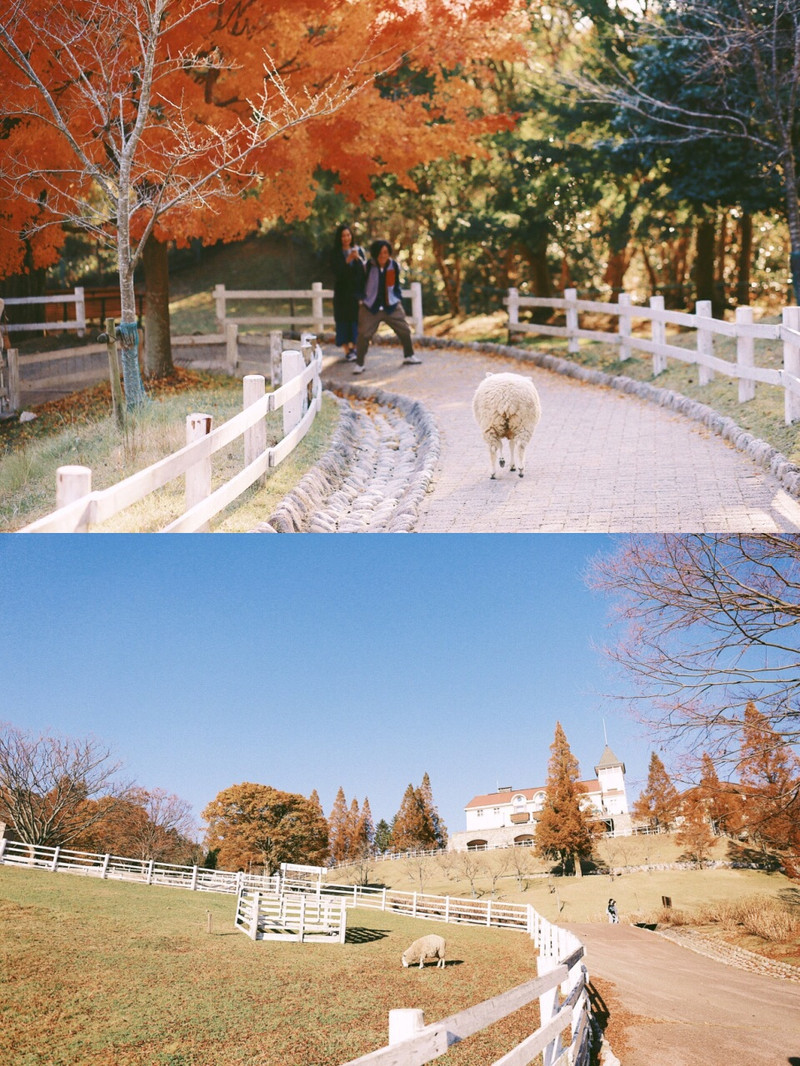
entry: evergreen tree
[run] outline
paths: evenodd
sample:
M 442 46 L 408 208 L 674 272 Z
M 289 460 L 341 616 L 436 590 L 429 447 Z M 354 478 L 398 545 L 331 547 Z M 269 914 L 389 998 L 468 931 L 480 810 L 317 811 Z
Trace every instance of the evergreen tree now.
M 765 848 L 772 847 L 782 850 L 800 848 L 800 760 L 789 745 L 785 743 L 752 701 L 745 706 L 740 766 L 740 775 L 745 794 L 745 820 L 749 835 Z
M 331 859 L 335 862 L 342 862 L 347 860 L 349 845 L 349 814 L 343 788 L 340 786 L 336 795 L 330 817 L 328 821 L 329 829 L 329 848 Z
M 666 831 L 671 827 L 678 813 L 679 807 L 679 799 L 678 794 L 669 777 L 663 763 L 657 754 L 653 751 L 650 761 L 646 786 L 633 806 L 633 813 L 635 817 L 645 820 L 654 828 Z
M 385 819 L 380 819 L 375 827 L 373 844 L 376 851 L 381 853 L 389 850 L 391 845 L 392 827 L 387 823 Z
M 592 812 L 581 804 L 582 794 L 578 788 L 579 768 L 577 760 L 572 753 L 561 725 L 557 723 L 549 761 L 545 800 L 536 829 L 535 846 L 537 853 L 545 858 L 559 861 L 564 872 L 573 867 L 577 877 L 582 875 L 581 858 L 590 856 L 596 834 L 599 830 L 597 821 Z
M 360 832 L 361 814 L 359 805 L 357 800 L 354 796 L 349 808 L 347 820 L 347 840 L 346 857 L 348 861 L 352 861 L 356 856 L 362 854 L 362 841 L 359 837 Z

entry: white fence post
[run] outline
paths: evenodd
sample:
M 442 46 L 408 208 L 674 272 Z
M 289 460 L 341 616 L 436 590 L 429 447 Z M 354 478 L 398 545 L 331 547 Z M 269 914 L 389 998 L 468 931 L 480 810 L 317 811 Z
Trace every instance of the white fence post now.
M 737 329 L 736 339 L 737 351 L 737 367 L 741 373 L 754 366 L 754 338 L 746 334 L 740 334 Z M 744 403 L 755 398 L 755 381 L 739 375 L 738 384 L 738 403 Z M 751 306 L 744 305 L 736 307 L 735 320 L 737 326 L 742 325 L 746 326 L 753 323 L 753 310 Z
M 8 381 L 9 403 L 10 410 L 17 411 L 21 406 L 19 366 L 19 354 L 18 349 L 13 348 L 7 350 L 8 366 Z
M 413 1039 L 424 1027 L 424 1013 L 422 1009 L 401 1008 L 389 1010 L 389 1046 Z
M 226 349 L 226 368 L 229 373 L 233 374 L 237 368 L 239 359 L 238 344 L 238 324 L 235 322 L 226 322 L 224 324 L 224 330 Z
M 539 996 L 540 1016 L 540 1026 L 544 1026 L 553 1016 L 557 1011 L 558 985 Z M 560 1036 L 558 1036 L 542 1050 L 542 1066 L 553 1066 L 560 1053 Z M 558 966 L 558 958 L 545 956 L 540 954 L 537 958 L 537 975 L 541 976 L 550 972 Z
M 699 355 L 713 355 L 714 349 L 714 339 L 713 332 L 703 324 L 703 319 L 709 319 L 713 317 L 711 300 L 697 301 L 695 311 L 697 318 L 697 350 Z M 714 379 L 714 369 L 699 362 L 699 385 L 706 385 Z
M 154 860 L 150 859 L 148 863 L 146 878 L 146 884 L 153 884 Z
M 244 431 L 244 458 L 245 466 L 249 466 L 253 462 L 266 450 L 266 421 L 262 418 L 256 424 Z M 266 392 L 264 375 L 245 375 L 243 382 L 243 405 L 245 409 L 263 398 Z M 263 484 L 264 480 L 263 476 L 254 484 Z
M 187 511 L 210 495 L 211 487 L 211 457 L 209 456 L 194 463 L 185 473 L 185 510 Z M 186 443 L 189 444 L 201 439 L 211 432 L 213 425 L 213 417 L 207 414 L 199 413 L 192 413 L 186 417 Z M 206 522 L 197 532 L 207 532 L 210 526 Z
M 56 510 L 91 493 L 92 471 L 88 467 L 76 465 L 58 467 L 56 475 Z M 88 523 L 83 521 L 75 527 L 75 532 L 88 532 Z
M 411 298 L 411 316 L 414 326 L 414 337 L 422 337 L 424 334 L 424 324 L 422 298 L 422 288 L 420 282 L 413 282 L 410 284 Z
M 508 289 L 507 305 L 508 311 L 508 327 L 509 337 L 514 330 L 513 327 L 519 324 L 519 290 L 513 286 Z
M 60 855 L 60 846 L 55 846 L 51 866 L 51 872 L 57 872 L 59 853 Z
M 666 341 L 666 330 L 664 321 L 658 321 L 654 318 L 651 323 L 651 332 L 652 340 L 654 344 L 664 345 Z M 656 376 L 665 371 L 667 367 L 667 357 L 662 353 L 653 352 L 653 375 Z M 650 308 L 656 311 L 664 311 L 664 298 L 661 294 L 650 297 L 649 304 Z
M 323 286 L 321 282 L 312 282 L 312 315 L 314 331 L 320 336 L 324 330 L 323 294 Z
M 631 298 L 629 294 L 625 293 L 619 293 L 618 298 L 619 315 L 618 326 L 618 331 L 620 338 L 620 361 L 624 361 L 630 358 L 631 354 L 630 338 L 631 336 Z
M 74 288 L 76 313 L 77 335 L 81 337 L 85 335 L 86 329 L 85 294 L 84 287 L 80 286 Z
M 106 880 L 108 873 L 108 869 L 110 861 L 110 855 L 111 854 L 107 853 L 103 856 L 103 860 L 101 872 L 101 878 Z
M 224 284 L 217 284 L 214 289 L 215 311 L 215 316 L 219 330 L 223 331 L 226 318 L 226 292 Z
M 299 423 L 302 417 L 306 401 L 306 395 L 302 393 L 296 395 L 287 401 L 283 407 L 283 432 L 285 437 Z M 285 385 L 305 369 L 305 363 L 300 351 L 293 349 L 288 349 L 282 353 L 282 381 Z
M 568 343 L 567 348 L 568 353 L 573 354 L 579 352 L 579 340 L 577 334 L 579 324 L 578 311 L 575 306 L 569 306 L 577 300 L 577 290 L 574 288 L 564 289 L 564 297 L 567 302 L 566 313 L 566 323 Z
M 270 331 L 270 377 L 271 385 L 273 390 L 279 387 L 282 383 L 282 362 L 281 358 L 282 352 L 282 331 Z
M 800 341 L 797 337 L 785 336 L 783 346 L 783 368 L 785 372 L 795 378 L 800 378 Z M 792 390 L 785 387 L 784 395 L 785 401 L 785 423 L 790 424 L 800 419 L 800 397 Z M 800 332 L 800 307 L 796 306 L 783 308 L 782 317 L 782 323 L 785 328 L 794 332 Z

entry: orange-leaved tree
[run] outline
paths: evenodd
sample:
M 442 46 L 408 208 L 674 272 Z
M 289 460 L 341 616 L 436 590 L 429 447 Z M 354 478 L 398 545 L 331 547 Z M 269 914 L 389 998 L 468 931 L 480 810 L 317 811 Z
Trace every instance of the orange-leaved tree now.
M 767 717 L 750 701 L 746 706 L 743 721 L 743 732 L 739 770 L 745 797 L 744 817 L 748 835 L 765 849 L 772 848 L 800 855 L 800 759 L 794 751 L 772 727 Z
M 203 809 L 202 816 L 207 823 L 206 844 L 209 850 L 217 851 L 219 867 L 230 869 L 248 869 L 254 866 L 262 866 L 270 873 L 275 872 L 283 861 L 323 865 L 328 855 L 328 825 L 318 806 L 304 796 L 275 789 L 269 786 L 246 782 L 224 789 Z
M 14 208 L 2 221 L 5 267 L 14 262 L 14 242 L 66 222 L 115 245 L 120 280 L 122 335 L 136 343 L 133 273 L 149 242 L 232 239 L 249 233 L 263 217 L 301 215 L 313 201 L 317 169 L 335 170 L 349 196 L 370 196 L 370 175 L 392 171 L 403 174 L 418 161 L 455 151 L 499 120 L 479 115 L 480 85 L 453 72 L 484 60 L 491 38 L 503 49 L 513 48 L 522 0 L 477 0 L 468 6 L 447 0 L 285 0 L 278 6 L 244 0 L 58 0 L 43 7 L 30 0 L 13 0 L 0 19 L 0 75 L 4 88 L 0 110 L 5 135 L 0 180 Z M 130 357 L 130 406 L 143 398 Z M 39 252 L 43 259 L 53 255 L 52 243 Z
M 534 844 L 538 854 L 545 858 L 558 861 L 566 874 L 571 867 L 577 877 L 582 875 L 581 859 L 590 857 L 599 828 L 598 813 L 588 805 L 579 783 L 579 764 L 572 752 L 561 724 L 557 722 L 549 760 L 544 803 L 537 824 Z
M 670 778 L 662 761 L 656 752 L 652 752 L 648 770 L 648 776 L 645 788 L 635 802 L 633 808 L 633 816 L 647 821 L 651 827 L 660 831 L 666 831 L 670 829 L 679 813 L 680 799 L 677 791 Z

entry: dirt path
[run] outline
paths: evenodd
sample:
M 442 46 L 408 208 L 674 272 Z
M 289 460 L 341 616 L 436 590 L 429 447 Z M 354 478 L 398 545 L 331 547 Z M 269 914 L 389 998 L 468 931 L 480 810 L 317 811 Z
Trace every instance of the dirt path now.
M 607 925 L 593 923 L 568 925 L 587 947 L 586 961 L 590 979 L 598 995 L 594 1008 L 601 1015 L 608 1011 L 607 1036 L 611 1049 L 625 1066 L 800 1066 L 800 983 L 750 973 L 696 953 L 647 930 L 623 924 Z

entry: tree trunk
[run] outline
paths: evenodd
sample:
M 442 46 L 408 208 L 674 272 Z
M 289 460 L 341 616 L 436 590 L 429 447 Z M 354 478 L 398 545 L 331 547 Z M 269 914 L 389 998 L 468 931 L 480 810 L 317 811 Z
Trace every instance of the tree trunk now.
M 446 260 L 446 251 L 444 243 L 440 238 L 434 236 L 432 242 L 433 253 L 445 288 L 445 294 L 451 314 L 455 317 L 460 316 L 460 298 L 461 280 L 460 261 L 456 258 L 454 267 L 450 267 Z
M 750 305 L 750 284 L 753 238 L 753 226 L 752 215 L 748 213 L 743 213 L 740 225 L 740 243 L 737 270 L 736 297 L 736 305 Z
M 610 302 L 617 302 L 620 293 L 624 291 L 624 278 L 630 264 L 631 255 L 627 248 L 610 251 L 608 261 L 603 276 L 603 282 L 611 288 Z
M 118 203 L 117 254 L 121 307 L 121 320 L 117 328 L 123 374 L 123 379 L 127 410 L 132 410 L 143 405 L 146 399 L 142 381 L 139 360 L 139 339 L 136 315 L 134 280 L 134 272 L 131 255 L 128 206 L 124 197 L 120 195 Z
M 144 272 L 146 296 L 145 315 L 145 355 L 144 362 L 146 377 L 166 377 L 174 372 L 171 350 L 169 303 L 168 244 L 158 241 L 152 234 L 144 247 L 142 259 Z
M 696 299 L 714 301 L 714 259 L 715 237 L 715 224 L 713 216 L 706 216 L 700 220 L 696 233 L 696 252 L 694 268 L 695 291 Z

